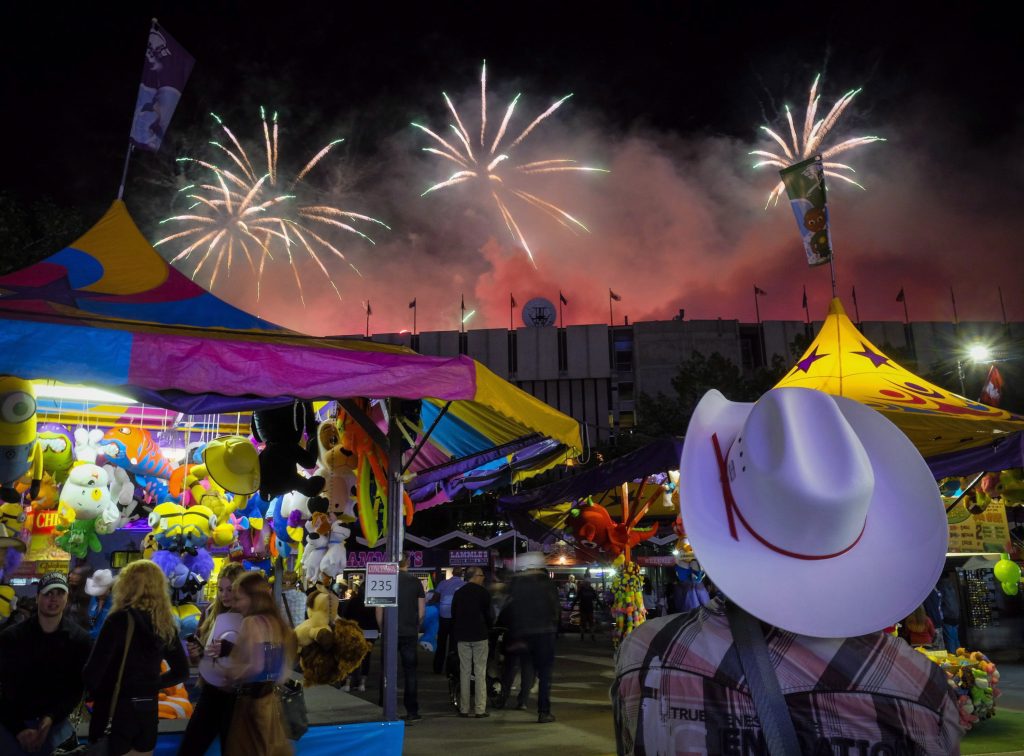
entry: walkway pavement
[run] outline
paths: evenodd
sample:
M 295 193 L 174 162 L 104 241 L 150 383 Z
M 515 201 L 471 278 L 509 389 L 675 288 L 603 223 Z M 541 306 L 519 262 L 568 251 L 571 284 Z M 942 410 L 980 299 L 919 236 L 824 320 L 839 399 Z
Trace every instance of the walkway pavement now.
M 595 642 L 568 635 L 558 639 L 552 691 L 552 712 L 556 717 L 555 723 L 537 724 L 536 696 L 530 698 L 531 711 L 491 710 L 488 719 L 461 719 L 449 704 L 447 677 L 432 673 L 432 655 L 421 651 L 419 658 L 419 695 L 422 720 L 407 726 L 403 753 L 407 756 L 423 756 L 457 752 L 459 756 L 497 756 L 503 754 L 558 756 L 596 756 L 615 753 L 614 729 L 608 692 L 613 678 L 614 670 L 610 640 L 606 634 Z M 368 692 L 350 694 L 369 703 L 377 700 L 376 676 L 379 670 L 379 648 L 375 647 L 371 672 L 374 677 Z M 404 712 L 399 697 L 399 711 Z

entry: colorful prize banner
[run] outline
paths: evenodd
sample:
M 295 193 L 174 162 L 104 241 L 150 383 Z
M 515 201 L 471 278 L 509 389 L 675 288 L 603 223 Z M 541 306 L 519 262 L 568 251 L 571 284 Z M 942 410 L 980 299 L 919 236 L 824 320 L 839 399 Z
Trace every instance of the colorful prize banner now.
M 1004 504 L 995 501 L 991 502 L 981 514 L 972 514 L 964 507 L 966 502 L 962 501 L 947 514 L 950 533 L 948 552 L 953 553 L 1005 552 L 1010 550 L 1009 527 Z
M 830 262 L 833 253 L 829 227 L 823 166 L 821 156 L 817 155 L 807 160 L 784 169 L 779 172 L 785 186 L 802 240 L 808 263 L 811 267 Z

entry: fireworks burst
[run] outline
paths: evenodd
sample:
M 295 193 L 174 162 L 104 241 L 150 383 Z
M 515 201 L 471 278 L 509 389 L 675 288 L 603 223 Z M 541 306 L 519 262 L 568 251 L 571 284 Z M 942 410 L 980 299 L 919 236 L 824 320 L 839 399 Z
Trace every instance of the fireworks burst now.
M 455 137 L 446 139 L 426 127 L 416 123 L 411 124 L 432 138 L 440 147 L 426 147 L 422 149 L 456 165 L 459 169 L 448 178 L 428 188 L 422 196 L 438 190 L 474 181 L 479 181 L 493 200 L 509 232 L 523 248 L 532 263 L 536 266 L 530 247 L 508 204 L 508 198 L 513 197 L 543 212 L 571 231 L 589 231 L 582 222 L 560 207 L 516 185 L 519 177 L 538 174 L 568 172 L 610 172 L 604 169 L 579 165 L 573 159 L 557 158 L 514 164 L 510 156 L 513 150 L 525 140 L 535 128 L 556 111 L 572 94 L 559 99 L 538 116 L 506 147 L 502 144 L 521 94 L 517 94 L 508 106 L 493 139 L 488 136 L 486 66 L 484 61 L 480 79 L 480 127 L 478 140 L 471 136 L 453 103 L 446 93 L 441 93 L 456 123 L 448 125 Z
M 268 120 L 265 108 L 260 109 L 266 166 L 256 167 L 249 154 L 226 124 L 215 114 L 211 114 L 231 143 L 226 145 L 216 141 L 209 142 L 231 161 L 221 166 L 194 158 L 178 158 L 178 162 L 195 164 L 209 173 L 211 183 L 191 184 L 178 191 L 193 202 L 186 213 L 168 218 L 160 222 L 188 224 L 187 228 L 160 239 L 154 247 L 180 239 L 185 246 L 170 262 L 175 263 L 193 256 L 197 261 L 190 274 L 194 280 L 207 263 L 211 262 L 209 286 L 213 289 L 222 268 L 229 274 L 236 257 L 245 259 L 256 278 L 257 300 L 267 260 L 286 259 L 294 275 L 301 302 L 305 305 L 302 282 L 294 261 L 298 253 L 305 252 L 317 265 L 340 299 L 341 295 L 324 263 L 324 258 L 332 255 L 346 262 L 359 275 L 358 270 L 324 234 L 339 229 L 373 243 L 372 239 L 353 224 L 361 221 L 390 228 L 375 218 L 328 205 L 305 203 L 297 193 L 307 176 L 342 140 L 334 140 L 319 150 L 288 183 L 279 176 L 279 149 L 277 112 Z M 313 225 L 324 227 L 314 231 Z
M 820 99 L 818 86 L 821 75 L 817 75 L 811 87 L 801 135 L 797 132 L 792 113 L 787 105 L 785 109 L 791 142 L 787 142 L 780 134 L 765 126 L 759 127 L 781 147 L 782 155 L 761 149 L 748 153 L 765 159 L 754 164 L 754 168 L 769 166 L 784 168 L 810 158 L 820 150 L 824 141 L 848 106 L 861 90 L 857 89 L 849 91 L 839 99 L 825 117 L 815 121 Z M 835 177 L 863 189 L 864 187 L 841 171 L 852 173 L 857 172 L 850 165 L 829 160 L 835 156 L 863 145 L 886 140 L 877 136 L 862 136 L 848 139 L 821 151 L 825 175 Z M 780 180 L 769 195 L 766 208 L 778 199 L 786 189 Z

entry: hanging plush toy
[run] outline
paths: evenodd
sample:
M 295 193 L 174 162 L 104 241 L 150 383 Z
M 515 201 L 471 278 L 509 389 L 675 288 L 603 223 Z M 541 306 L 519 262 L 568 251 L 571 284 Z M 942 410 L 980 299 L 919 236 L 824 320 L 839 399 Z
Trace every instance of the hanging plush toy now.
M 321 535 L 312 528 L 311 521 L 307 521 L 305 525 L 306 531 L 306 542 L 302 554 L 302 564 L 305 578 L 307 583 L 316 583 L 320 576 L 320 564 L 326 553 L 328 546 L 328 538 Z
M 298 491 L 309 497 L 315 496 L 323 490 L 325 482 L 323 476 L 315 475 L 309 478 L 300 474 L 297 468 L 311 469 L 317 466 L 315 441 L 316 423 L 311 404 L 307 402 L 298 402 L 282 407 L 255 411 L 252 416 L 251 427 L 253 437 L 266 445 L 259 455 L 259 492 L 267 501 L 291 491 Z M 309 435 L 311 448 L 305 447 L 301 444 L 304 431 Z
M 116 426 L 105 433 L 101 442 L 101 451 L 106 461 L 131 473 L 144 492 L 143 498 L 156 502 L 165 501 L 168 497 L 168 481 L 175 467 L 164 457 L 159 447 L 148 430 L 130 426 Z
M 50 474 L 58 485 L 62 485 L 66 481 L 71 468 L 74 463 L 73 446 L 69 429 L 61 423 L 42 423 L 37 426 L 38 439 L 43 455 L 43 469 Z
M 387 472 L 387 461 L 382 451 L 354 418 L 342 411 L 338 418 L 338 426 L 343 432 L 342 445 L 353 452 L 356 458 L 357 488 L 357 514 L 364 537 L 369 544 L 376 544 L 387 531 L 387 493 L 388 489 Z M 406 491 L 403 500 L 406 525 L 411 524 L 416 509 Z M 368 411 L 369 403 L 361 399 L 356 402 L 364 412 Z
M 147 519 L 151 529 L 151 535 L 156 548 L 171 552 L 177 552 L 181 550 L 183 543 L 183 518 L 185 511 L 184 507 L 174 502 L 166 502 L 156 505 Z
M 646 615 L 642 593 L 642 582 L 639 565 L 633 562 L 623 562 L 620 557 L 615 563 L 620 568 L 610 586 L 613 594 L 612 617 L 615 624 L 613 631 L 613 642 L 616 647 L 637 627 L 644 622 Z
M 0 499 L 10 503 L 20 502 L 21 498 L 13 485 L 27 472 L 31 472 L 31 482 L 29 492 L 29 499 L 37 498 L 43 471 L 43 451 L 37 440 L 36 417 L 36 399 L 33 384 L 16 376 L 2 375 L 0 379 Z
M 100 552 L 101 546 L 97 534 L 113 533 L 119 518 L 119 511 L 110 496 L 106 471 L 96 465 L 85 463 L 74 467 L 61 491 L 59 510 L 74 512 L 74 519 L 68 524 L 58 524 L 55 529 L 61 534 L 54 540 L 57 546 L 78 558 L 84 558 L 89 551 Z
M 338 618 L 331 627 L 321 628 L 315 637 L 315 641 L 302 647 L 299 654 L 300 666 L 303 672 L 305 686 L 311 686 L 321 684 L 336 684 L 343 680 L 359 666 L 365 656 L 372 648 L 371 644 L 366 640 L 360 627 L 355 621 Z
M 341 429 L 335 420 L 325 420 L 318 426 L 317 435 L 319 454 L 319 463 L 315 472 L 326 480 L 322 495 L 328 500 L 327 513 L 346 523 L 356 521 L 355 509 L 357 492 L 356 466 L 358 461 L 353 451 L 344 447 L 344 437 Z
M 301 532 L 296 533 L 296 529 L 290 526 L 288 512 L 286 508 L 286 502 L 290 495 L 276 497 L 271 503 L 267 513 L 267 518 L 274 534 L 273 549 L 276 555 L 288 560 L 294 558 L 298 553 L 301 543 Z
M 327 547 L 319 566 L 320 573 L 335 578 L 342 573 L 347 566 L 347 554 L 345 544 L 351 532 L 341 521 L 335 521 L 332 525 Z
M 199 549 L 206 547 L 211 540 L 214 531 L 218 523 L 217 518 L 209 508 L 203 505 L 195 505 L 183 511 L 182 517 L 182 543 L 181 548 L 183 552 L 195 555 Z
M 76 461 L 94 464 L 102 453 L 103 431 L 97 428 L 90 430 L 80 426 L 74 432 L 74 456 Z

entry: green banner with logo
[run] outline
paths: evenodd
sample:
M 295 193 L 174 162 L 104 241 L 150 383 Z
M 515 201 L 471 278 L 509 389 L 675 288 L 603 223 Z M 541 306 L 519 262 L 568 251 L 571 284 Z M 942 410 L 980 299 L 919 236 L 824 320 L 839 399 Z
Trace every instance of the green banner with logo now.
M 784 169 L 779 172 L 785 186 L 802 240 L 808 263 L 812 267 L 829 262 L 833 254 L 828 218 L 824 172 L 821 156 L 817 155 L 807 160 Z

